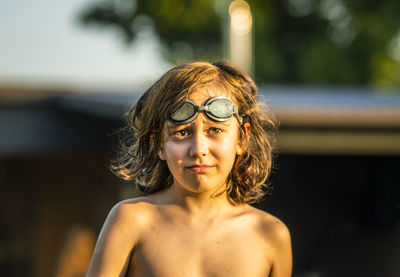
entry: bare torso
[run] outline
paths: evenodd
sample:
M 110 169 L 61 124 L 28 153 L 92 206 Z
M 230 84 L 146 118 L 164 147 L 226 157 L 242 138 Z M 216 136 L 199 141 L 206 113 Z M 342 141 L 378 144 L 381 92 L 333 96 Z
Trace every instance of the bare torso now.
M 257 229 L 257 213 L 248 207 L 239 210 L 246 210 L 227 219 L 201 222 L 191 222 L 180 213 L 176 207 L 148 205 L 149 211 L 152 215 L 143 227 L 142 233 L 131 257 L 127 276 L 131 277 L 148 276 L 161 276 L 166 277 L 191 276 L 195 277 L 208 276 L 267 276 L 271 266 L 268 255 L 268 242 Z
M 193 277 L 228 276 L 232 277 L 239 276 L 290 276 L 291 268 L 291 256 L 276 259 L 284 256 L 286 252 L 290 255 L 290 251 L 282 251 L 282 245 L 290 250 L 290 238 L 286 226 L 274 216 L 247 205 L 233 206 L 229 211 L 225 209 L 223 213 L 205 214 L 198 213 L 194 216 L 178 205 L 172 204 L 158 203 L 157 196 L 151 196 L 124 201 L 116 206 L 111 213 L 103 230 L 104 238 L 100 235 L 97 257 L 93 263 L 91 271 L 96 272 L 111 272 L 116 265 L 121 264 L 118 276 L 135 277 L 172 277 L 189 276 Z M 114 262 L 109 261 L 115 259 L 117 254 L 120 258 Z M 275 268 L 280 268 L 279 272 L 274 274 Z

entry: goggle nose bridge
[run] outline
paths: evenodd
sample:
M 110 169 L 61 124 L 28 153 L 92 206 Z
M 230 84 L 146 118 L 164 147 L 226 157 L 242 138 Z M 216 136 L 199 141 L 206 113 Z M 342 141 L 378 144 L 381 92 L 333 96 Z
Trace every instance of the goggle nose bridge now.
M 209 107 L 210 106 L 197 106 L 196 104 L 195 108 L 196 106 L 196 113 L 198 113 L 202 111 L 205 111 L 206 112 L 210 110 Z

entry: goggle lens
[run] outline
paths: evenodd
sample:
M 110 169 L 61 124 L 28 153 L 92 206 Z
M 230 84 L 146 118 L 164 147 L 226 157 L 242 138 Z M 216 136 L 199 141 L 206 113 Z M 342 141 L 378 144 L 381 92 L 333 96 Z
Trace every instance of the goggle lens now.
M 226 99 L 217 99 L 209 104 L 207 114 L 210 114 L 215 117 L 225 119 L 229 119 L 233 114 L 233 104 L 230 100 Z
M 171 119 L 173 119 L 175 121 L 179 122 L 187 120 L 189 118 L 196 113 L 196 108 L 193 104 L 189 102 L 185 102 L 180 108 L 173 113 L 172 112 Z

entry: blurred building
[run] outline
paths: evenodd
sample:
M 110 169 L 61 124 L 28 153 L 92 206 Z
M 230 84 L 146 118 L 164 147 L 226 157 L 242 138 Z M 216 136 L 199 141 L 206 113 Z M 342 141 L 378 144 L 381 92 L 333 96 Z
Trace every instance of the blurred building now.
M 259 206 L 283 219 L 292 233 L 294 256 L 294 276 L 400 276 L 400 267 L 397 262 L 400 258 L 400 151 L 400 94 L 373 93 L 362 89 L 275 87 L 263 87 L 260 93 L 268 98 L 281 123 L 278 140 L 279 154 L 271 181 L 274 189 Z M 41 96 L 28 99 L 21 89 L 16 91 L 3 90 L 0 105 L 0 184 L 3 196 L 0 206 L 0 276 L 61 276 L 66 264 L 72 264 L 71 252 L 82 258 L 76 265 L 77 271 L 69 274 L 81 275 L 94 241 L 109 210 L 117 201 L 134 193 L 133 188 L 114 177 L 107 168 L 112 149 L 112 134 L 121 126 L 124 112 L 137 98 L 131 94 L 106 94 L 78 95 L 61 91 L 57 94 L 37 91 L 27 93 Z

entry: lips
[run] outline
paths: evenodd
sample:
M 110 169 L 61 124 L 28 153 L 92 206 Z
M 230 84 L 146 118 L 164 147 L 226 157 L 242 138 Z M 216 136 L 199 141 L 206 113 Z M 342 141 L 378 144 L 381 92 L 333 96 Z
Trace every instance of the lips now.
M 187 169 L 188 169 L 193 172 L 198 173 L 203 173 L 207 172 L 213 168 L 213 166 L 208 165 L 204 165 L 200 164 L 199 165 L 195 165 L 187 167 Z

